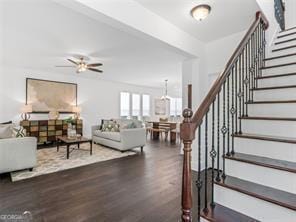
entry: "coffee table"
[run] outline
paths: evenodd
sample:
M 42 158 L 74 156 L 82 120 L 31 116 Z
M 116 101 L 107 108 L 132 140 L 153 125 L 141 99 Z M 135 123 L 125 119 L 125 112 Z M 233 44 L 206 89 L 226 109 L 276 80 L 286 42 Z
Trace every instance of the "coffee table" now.
M 92 139 L 89 139 L 84 137 L 70 138 L 66 137 L 68 136 L 58 136 L 57 139 L 57 152 L 58 152 L 61 145 L 66 145 L 67 151 L 67 159 L 69 159 L 70 152 L 72 152 L 76 148 L 72 148 L 72 150 L 70 151 L 70 146 L 73 145 L 77 145 L 77 149 L 79 149 L 83 151 L 89 151 L 91 156 L 92 154 Z M 80 149 L 80 144 L 82 144 L 83 143 L 90 143 L 90 149 L 88 150 Z

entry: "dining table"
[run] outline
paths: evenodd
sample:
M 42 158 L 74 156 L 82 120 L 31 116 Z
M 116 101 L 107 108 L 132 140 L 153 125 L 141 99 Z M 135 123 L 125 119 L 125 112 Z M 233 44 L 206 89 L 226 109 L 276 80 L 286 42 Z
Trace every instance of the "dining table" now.
M 166 140 L 169 135 L 169 139 L 172 144 L 176 143 L 176 137 L 177 135 L 176 131 L 177 125 L 179 123 L 175 122 L 171 122 L 153 121 L 148 121 L 148 123 L 152 124 L 152 130 L 151 128 L 152 138 L 154 140 L 159 140 L 160 136 L 160 133 L 165 132 L 166 136 Z

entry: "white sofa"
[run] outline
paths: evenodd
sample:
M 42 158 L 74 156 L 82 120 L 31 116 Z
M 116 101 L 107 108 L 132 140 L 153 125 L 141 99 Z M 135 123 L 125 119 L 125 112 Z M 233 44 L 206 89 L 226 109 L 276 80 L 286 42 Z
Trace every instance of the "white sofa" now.
M 146 144 L 146 132 L 145 128 L 139 128 L 125 129 L 121 129 L 120 132 L 102 132 L 99 125 L 92 127 L 92 138 L 94 143 L 102 144 L 102 145 L 113 148 L 117 149 L 123 152 L 124 151 L 140 147 L 143 152 L 143 148 Z
M 21 138 L 16 138 L 0 139 L 0 173 L 4 173 L 9 172 L 26 169 L 28 169 L 32 170 L 37 164 L 37 152 L 36 154 L 37 146 L 37 139 L 34 137 L 23 137 Z

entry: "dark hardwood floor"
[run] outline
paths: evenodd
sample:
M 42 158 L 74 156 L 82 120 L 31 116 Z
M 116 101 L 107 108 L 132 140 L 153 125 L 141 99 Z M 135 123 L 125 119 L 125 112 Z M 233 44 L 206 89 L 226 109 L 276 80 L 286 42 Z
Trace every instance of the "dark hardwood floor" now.
M 65 222 L 69 221 L 74 222 L 79 221 L 140 222 L 166 222 L 178 221 L 180 217 L 182 156 L 180 154 L 180 147 L 177 145 L 172 146 L 168 143 L 162 142 L 161 143 L 149 142 L 142 154 L 138 151 L 137 155 L 127 157 L 108 161 L 37 177 L 17 182 L 11 183 L 9 177 L 1 175 L 0 180 L 0 214 L 8 214 L 21 213 L 25 211 L 30 211 L 33 215 L 34 221 L 61 221 Z

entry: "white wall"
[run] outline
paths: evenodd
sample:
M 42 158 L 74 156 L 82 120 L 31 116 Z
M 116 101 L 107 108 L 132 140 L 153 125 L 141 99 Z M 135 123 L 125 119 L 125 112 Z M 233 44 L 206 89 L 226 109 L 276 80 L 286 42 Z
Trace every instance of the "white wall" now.
M 0 89 L 1 100 L 0 101 L 1 106 L 0 113 L 0 122 L 12 120 L 17 124 L 20 120 L 20 109 L 25 102 L 26 90 L 25 92 L 26 84 L 26 77 L 58 81 L 70 82 L 78 84 L 78 103 L 82 108 L 81 118 L 84 120 L 84 135 L 90 136 L 90 132 L 91 126 L 100 123 L 100 119 L 105 118 L 115 118 L 119 117 L 120 106 L 119 103 L 121 91 L 128 91 L 136 93 L 145 93 L 151 95 L 151 101 L 152 109 L 151 113 L 154 113 L 153 102 L 155 97 L 159 97 L 163 94 L 161 89 L 138 86 L 108 81 L 103 81 L 99 79 L 91 79 L 79 76 L 75 74 L 71 75 L 67 75 L 59 73 L 50 73 L 42 71 L 12 68 L 4 67 L 0 75 L 0 82 L 2 86 Z M 34 114 L 31 119 L 48 119 L 48 116 L 43 114 Z M 59 118 L 65 117 L 64 115 Z
M 286 10 L 285 15 L 286 29 L 293 27 L 295 27 L 296 25 L 296 1 L 294 0 L 285 0 L 286 4 L 285 2 Z
M 279 30 L 279 26 L 275 18 L 274 13 L 274 1 L 268 0 L 256 0 L 258 5 L 261 10 L 265 15 L 267 18 L 269 22 L 269 26 L 267 30 L 266 31 L 266 36 L 267 46 L 269 46 L 271 45 L 276 34 Z M 270 52 L 271 51 L 267 51 L 267 57 Z M 293 1 L 295 0 L 291 0 Z
M 208 76 L 207 83 L 206 83 L 208 87 L 218 78 L 218 76 L 224 69 L 231 56 L 243 38 L 247 31 L 243 31 L 212 42 L 211 42 L 206 45 L 207 70 Z

